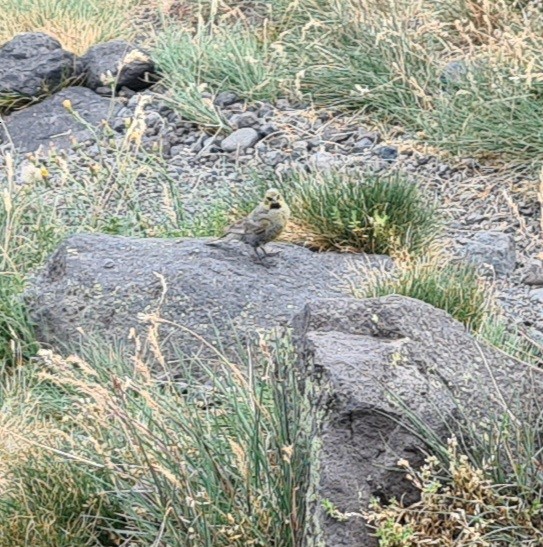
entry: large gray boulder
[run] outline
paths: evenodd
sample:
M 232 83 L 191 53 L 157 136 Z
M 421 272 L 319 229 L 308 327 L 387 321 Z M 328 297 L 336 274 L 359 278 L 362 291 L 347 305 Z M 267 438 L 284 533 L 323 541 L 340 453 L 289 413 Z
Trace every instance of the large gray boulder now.
M 59 41 L 43 33 L 22 33 L 0 47 L 0 95 L 20 95 L 31 98 L 38 97 L 81 75 L 82 66 L 77 56 L 63 49 Z
M 40 146 L 47 147 L 66 148 L 70 146 L 73 140 L 80 142 L 94 138 L 93 133 L 85 124 L 99 130 L 101 122 L 115 116 L 120 106 L 84 87 L 70 87 L 61 91 L 39 103 L 4 117 L 0 129 L 0 138 L 5 141 L 10 140 L 17 150 L 24 153 L 36 151 Z M 81 123 L 74 116 L 63 104 L 68 100 L 71 104 L 71 108 L 86 123 Z
M 286 325 L 295 313 L 308 302 L 320 297 L 343 297 L 348 289 L 348 282 L 354 273 L 353 265 L 372 264 L 385 259 L 334 253 L 317 254 L 301 247 L 284 244 L 275 244 L 282 254 L 270 258 L 267 267 L 255 261 L 251 252 L 244 244 L 226 243 L 218 247 L 206 246 L 202 240 L 178 240 L 140 239 L 102 235 L 75 235 L 63 243 L 32 282 L 27 294 L 27 301 L 40 341 L 54 345 L 78 343 L 83 333 L 118 342 L 127 341 L 132 327 L 145 339 L 148 325 L 139 314 L 157 314 L 169 323 L 161 325 L 161 332 L 166 358 L 174 362 L 181 354 L 192 356 L 202 349 L 201 336 L 212 342 L 234 348 L 257 329 Z
M 108 87 L 113 84 L 115 88 L 126 87 L 136 91 L 144 89 L 153 84 L 156 80 L 155 68 L 154 63 L 148 53 L 136 46 L 123 40 L 115 40 L 93 46 L 83 55 L 82 60 L 86 76 L 86 85 L 93 90 L 103 87 Z
M 542 374 L 480 343 L 446 313 L 420 301 L 397 296 L 360 300 L 348 298 L 314 301 L 295 317 L 294 324 L 303 370 L 302 376 L 319 386 L 313 397 L 316 417 L 324 412 L 324 421 L 317 424 L 320 449 L 312 463 L 311 476 L 318 478 L 313 486 L 310 524 L 306 546 L 371 547 L 377 544 L 363 518 L 354 516 L 343 522 L 328 516 L 322 504 L 325 499 L 341 512 L 361 514 L 372 497 L 387 500 L 394 497 L 408 503 L 416 500 L 416 492 L 396 466 L 397 460 L 405 458 L 415 467 L 422 462 L 421 439 L 408 429 L 414 423 L 407 419 L 408 414 L 414 415 L 442 440 L 459 433 L 459 421 L 467 416 L 482 428 L 483 418 L 509 410 L 516 420 L 529 420 L 527 408 L 539 408 L 543 401 Z

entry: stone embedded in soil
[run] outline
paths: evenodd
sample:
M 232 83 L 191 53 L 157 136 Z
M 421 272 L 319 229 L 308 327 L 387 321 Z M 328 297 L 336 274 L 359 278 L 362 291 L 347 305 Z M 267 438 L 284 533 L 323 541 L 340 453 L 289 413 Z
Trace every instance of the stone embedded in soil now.
M 516 264 L 516 258 L 515 241 L 511 235 L 496 231 L 482 231 L 476 233 L 467 243 L 464 248 L 464 256 L 473 264 L 484 266 L 490 266 L 495 274 L 499 276 L 505 276 L 510 274 L 514 271 Z
M 78 121 L 63 103 L 69 101 L 74 112 L 98 132 L 102 120 L 114 118 L 121 105 L 101 97 L 89 89 L 82 87 L 70 87 L 63 90 L 39 103 L 33 105 L 4 117 L 0 134 L 7 132 L 15 147 L 20 152 L 34 152 L 41 146 L 47 149 L 53 146 L 57 148 L 68 148 L 74 139 L 78 142 L 95 139 L 92 131 L 82 123 Z
M 543 263 L 539 260 L 534 260 L 527 265 L 524 269 L 522 275 L 522 282 L 527 285 L 534 286 L 543 286 Z
M 237 130 L 221 141 L 221 148 L 226 152 L 243 151 L 248 148 L 252 147 L 259 141 L 259 134 L 255 129 L 246 127 Z
M 220 108 L 228 107 L 240 100 L 237 94 L 233 92 L 226 91 L 220 93 L 215 97 L 214 104 Z
M 248 128 L 246 127 L 258 128 L 260 121 L 258 117 L 252 112 L 243 112 L 245 113 L 234 114 L 229 120 L 230 125 L 235 129 Z
M 395 147 L 387 146 L 382 146 L 375 149 L 374 153 L 380 158 L 386 161 L 393 161 L 397 159 L 398 155 L 398 151 Z

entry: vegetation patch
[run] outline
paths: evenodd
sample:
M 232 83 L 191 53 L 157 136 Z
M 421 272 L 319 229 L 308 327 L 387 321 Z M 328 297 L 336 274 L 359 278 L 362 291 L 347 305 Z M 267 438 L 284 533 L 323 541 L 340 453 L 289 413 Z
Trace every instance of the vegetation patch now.
M 0 22 L 0 44 L 8 41 L 17 34 L 25 32 L 43 32 L 59 40 L 65 49 L 79 55 L 84 54 L 91 45 L 111 40 L 124 38 L 132 39 L 138 31 L 133 19 L 134 13 L 142 9 L 142 2 L 135 0 L 118 0 L 111 2 L 104 0 L 96 0 L 92 2 L 81 0 L 41 0 L 37 2 L 33 0 L 3 0 L 2 5 L 3 18 Z M 158 11 L 158 5 L 145 0 L 144 4 L 151 9 Z
M 397 276 L 374 276 L 359 296 L 376 297 L 394 294 L 415 298 L 446 311 L 456 319 L 465 324 L 475 331 L 481 326 L 491 308 L 493 296 L 491 290 L 479 277 L 475 268 L 471 264 L 450 262 L 445 257 L 425 257 L 400 267 Z
M 13 456 L 13 445 L 0 443 L 0 458 L 6 469 L 0 513 L 0 537 L 15 541 L 1 545 L 23 545 L 16 540 L 30 522 L 42 541 L 40 545 L 88 545 L 91 537 L 109 537 L 140 545 L 151 545 L 158 536 L 167 545 L 229 546 L 266 545 L 271 539 L 281 545 L 296 545 L 301 540 L 308 466 L 308 442 L 304 428 L 306 411 L 294 372 L 293 352 L 288 343 L 262 339 L 259 350 L 235 363 L 218 354 L 220 369 L 209 369 L 204 361 L 199 365 L 214 377 L 212 386 L 202 386 L 186 372 L 184 389 L 174 381 L 156 382 L 146 362 L 137 356 L 135 366 L 122 353 L 98 344 L 87 351 L 85 358 L 72 356 L 66 359 L 47 351 L 40 351 L 40 372 L 30 365 L 25 369 L 26 394 L 16 382 L 3 392 L 0 427 L 9 432 L 11 424 L 16 423 L 16 431 L 28 431 L 37 418 L 43 421 L 39 437 L 30 431 L 23 439 L 36 456 L 22 460 Z M 33 400 L 31 413 L 22 403 L 31 394 Z M 61 530 L 67 539 L 55 543 Z M 47 432 L 56 442 L 42 440 Z
M 438 233 L 439 223 L 436 208 L 411 180 L 399 173 L 381 175 L 360 170 L 348 171 L 334 169 L 308 173 L 301 170 L 293 170 L 286 174 L 276 175 L 252 173 L 255 183 L 252 191 L 245 194 L 244 212 L 248 211 L 267 187 L 277 187 L 283 194 L 292 211 L 289 240 L 320 250 L 333 250 L 382 254 L 394 254 L 400 252 L 421 253 Z
M 516 161 L 530 161 L 541 157 L 543 142 L 537 123 L 542 107 L 540 52 L 542 47 L 543 12 L 533 3 L 470 0 L 465 2 L 389 0 L 310 0 L 302 2 L 287 0 L 264 0 L 250 4 L 233 0 L 228 2 L 191 2 L 200 7 L 197 31 L 174 20 L 157 46 L 155 57 L 164 74 L 173 101 L 182 112 L 203 125 L 220 128 L 224 123 L 212 106 L 213 95 L 220 90 L 234 90 L 241 98 L 272 101 L 280 96 L 308 101 L 320 106 L 363 112 L 374 122 L 403 127 L 421 139 L 450 153 L 488 158 L 498 157 Z

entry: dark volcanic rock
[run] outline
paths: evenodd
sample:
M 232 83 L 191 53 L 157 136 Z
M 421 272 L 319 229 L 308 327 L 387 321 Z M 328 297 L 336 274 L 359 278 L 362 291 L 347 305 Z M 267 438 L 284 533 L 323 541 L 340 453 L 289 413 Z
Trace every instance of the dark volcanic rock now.
M 74 111 L 89 124 L 98 129 L 101 121 L 115 116 L 119 107 L 110 101 L 99 96 L 92 91 L 82 87 L 72 87 L 63 90 L 42 102 L 4 117 L 1 129 L 2 137 L 5 141 L 6 132 L 16 148 L 21 152 L 33 152 L 41 146 L 48 148 L 53 145 L 59 148 L 65 148 L 70 146 L 72 138 L 82 141 L 93 137 L 91 131 L 78 121 L 74 117 L 63 105 L 64 101 L 69 100 Z
M 406 459 L 415 467 L 422 463 L 420 438 L 405 428 L 407 412 L 414 414 L 442 440 L 459 433 L 458 421 L 467 416 L 483 430 L 484 418 L 493 412 L 501 414 L 508 411 L 519 420 L 530 420 L 528 408 L 537 409 L 543 400 L 542 373 L 480 343 L 466 332 L 465 328 L 443 311 L 416 300 L 397 296 L 361 300 L 349 299 L 322 300 L 311 303 L 294 320 L 303 370 L 302 376 L 318 383 L 320 395 L 314 399 L 316 416 L 325 411 L 324 423 L 318 424 L 320 450 L 311 473 L 319 481 L 315 487 L 312 526 L 306 545 L 322 545 L 338 547 L 372 547 L 377 545 L 362 517 L 351 517 L 344 523 L 326 515 L 321 502 L 328 499 L 340 512 L 360 513 L 367 509 L 371 498 L 389 499 L 394 496 L 408 504 L 416 500 L 417 493 L 396 466 L 399 459 Z
M 26 33 L 18 35 L 0 48 L 0 95 L 16 94 L 34 98 L 53 90 L 64 83 L 81 75 L 81 62 L 74 54 L 64 50 L 56 39 L 42 33 Z
M 80 337 L 80 330 L 109 339 L 126 340 L 131 327 L 144 334 L 147 327 L 138 319 L 138 314 L 155 312 L 160 306 L 160 316 L 169 321 L 187 327 L 199 335 L 215 340 L 217 328 L 225 346 L 234 345 L 236 337 L 252 333 L 257 329 L 285 325 L 296 311 L 313 299 L 320 297 L 341 297 L 354 263 L 369 263 L 370 257 L 330 253 L 317 254 L 301 247 L 276 243 L 282 254 L 269 258 L 269 267 L 258 264 L 245 246 L 234 242 L 212 247 L 204 244 L 202 240 L 181 240 L 139 239 L 99 235 L 76 235 L 65 241 L 51 258 L 28 292 L 28 301 L 40 340 L 51 344 L 76 342 Z M 169 325 L 164 325 L 162 332 L 168 335 L 167 357 L 174 359 L 177 351 L 193 355 L 202 345 L 193 335 Z M 163 284 L 168 289 L 162 304 Z
M 108 87 L 113 83 L 117 89 L 124 87 L 133 90 L 143 90 L 157 81 L 154 64 L 151 58 L 146 52 L 130 43 L 122 40 L 116 40 L 92 46 L 82 58 L 86 77 L 86 85 L 94 90 L 104 86 Z

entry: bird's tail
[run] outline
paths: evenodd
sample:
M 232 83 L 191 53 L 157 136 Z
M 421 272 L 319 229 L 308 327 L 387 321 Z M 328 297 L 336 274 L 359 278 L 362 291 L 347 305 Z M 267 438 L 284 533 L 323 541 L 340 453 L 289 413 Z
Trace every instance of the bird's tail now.
M 204 242 L 205 245 L 209 245 L 212 246 L 231 238 L 227 237 L 231 235 L 232 234 L 227 233 L 217 238 L 214 238 Z

